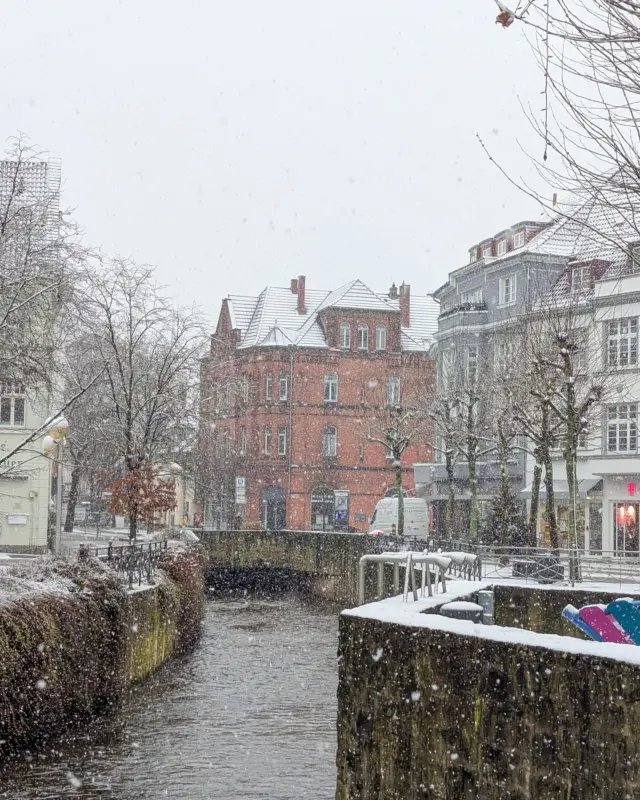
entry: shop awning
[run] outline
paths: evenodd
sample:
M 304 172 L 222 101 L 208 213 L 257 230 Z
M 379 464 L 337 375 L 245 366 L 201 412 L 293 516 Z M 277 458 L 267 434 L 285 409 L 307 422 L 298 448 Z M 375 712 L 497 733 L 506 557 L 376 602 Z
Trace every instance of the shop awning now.
M 586 499 L 588 493 L 602 489 L 602 478 L 596 476 L 589 478 L 578 480 L 579 494 L 582 499 Z M 554 495 L 556 500 L 569 500 L 568 481 L 554 479 L 553 483 Z M 530 484 L 521 491 L 521 496 L 527 498 L 531 498 L 531 493 L 532 485 Z M 546 489 L 543 481 L 540 487 L 540 498 L 546 498 Z

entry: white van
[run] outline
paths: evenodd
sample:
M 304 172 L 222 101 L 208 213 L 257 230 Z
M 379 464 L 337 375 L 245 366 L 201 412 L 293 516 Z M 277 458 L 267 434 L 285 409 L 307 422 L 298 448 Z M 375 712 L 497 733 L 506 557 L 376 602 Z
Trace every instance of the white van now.
M 415 536 L 426 540 L 429 534 L 427 502 L 424 498 L 409 498 L 404 498 L 404 536 Z M 398 497 L 384 497 L 377 504 L 369 528 L 369 532 L 379 530 L 391 536 L 397 532 L 398 507 Z

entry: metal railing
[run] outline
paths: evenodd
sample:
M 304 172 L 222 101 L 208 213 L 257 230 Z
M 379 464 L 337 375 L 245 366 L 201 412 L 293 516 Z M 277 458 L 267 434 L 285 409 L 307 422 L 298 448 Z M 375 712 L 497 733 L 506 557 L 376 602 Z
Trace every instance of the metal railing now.
M 477 555 L 468 553 L 435 553 L 407 551 L 403 552 L 389 552 L 378 554 L 367 554 L 360 559 L 358 567 L 358 605 L 364 604 L 366 591 L 366 568 L 369 563 L 377 563 L 377 598 L 382 599 L 385 595 L 385 566 L 389 565 L 393 566 L 393 594 L 398 596 L 400 588 L 400 569 L 405 568 L 403 599 L 407 603 L 410 589 L 414 600 L 418 600 L 418 583 L 415 566 L 419 566 L 420 578 L 420 596 L 424 598 L 426 589 L 429 597 L 438 592 L 438 585 L 442 586 L 442 592 L 446 594 L 446 575 L 457 576 L 469 580 L 480 579 L 480 572 Z
M 153 573 L 163 555 L 167 549 L 167 540 L 146 543 L 115 546 L 111 543 L 105 547 L 93 547 L 81 546 L 78 552 L 78 558 L 84 558 L 95 557 L 127 579 L 129 588 L 133 588 L 137 579 L 137 585 L 141 585 L 144 577 L 149 584 L 153 584 Z
M 622 586 L 640 582 L 640 551 L 627 551 L 623 553 L 610 550 L 589 551 L 581 549 L 538 547 L 523 547 L 479 545 L 471 549 L 478 554 L 482 565 L 482 579 L 501 578 L 514 578 L 528 582 L 545 583 L 564 582 L 570 580 L 572 566 L 576 581 L 590 581 L 616 584 Z

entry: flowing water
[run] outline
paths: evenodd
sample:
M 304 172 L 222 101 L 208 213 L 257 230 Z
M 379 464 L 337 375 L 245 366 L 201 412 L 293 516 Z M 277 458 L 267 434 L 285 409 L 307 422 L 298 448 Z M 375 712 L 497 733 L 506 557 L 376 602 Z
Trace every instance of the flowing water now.
M 335 792 L 335 730 L 337 615 L 290 599 L 280 601 L 250 600 L 208 602 L 202 643 L 190 657 L 170 663 L 137 688 L 120 713 L 59 747 L 59 751 L 22 760 L 0 772 L 0 798 L 40 800 L 60 798 L 113 798 L 119 800 L 191 799 L 330 800 Z

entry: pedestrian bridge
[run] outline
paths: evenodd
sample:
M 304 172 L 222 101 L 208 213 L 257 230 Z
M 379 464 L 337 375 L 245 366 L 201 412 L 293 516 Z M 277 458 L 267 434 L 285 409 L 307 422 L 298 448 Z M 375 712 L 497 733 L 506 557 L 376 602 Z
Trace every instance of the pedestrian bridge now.
M 305 585 L 313 593 L 346 606 L 355 606 L 358 601 L 357 579 L 359 562 L 362 556 L 397 549 L 397 542 L 387 538 L 356 534 L 292 531 L 203 531 L 199 533 L 208 561 L 208 582 L 214 586 L 226 580 L 233 581 L 239 577 L 277 575 Z

